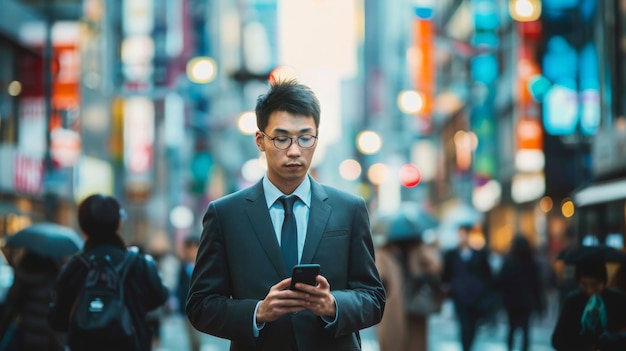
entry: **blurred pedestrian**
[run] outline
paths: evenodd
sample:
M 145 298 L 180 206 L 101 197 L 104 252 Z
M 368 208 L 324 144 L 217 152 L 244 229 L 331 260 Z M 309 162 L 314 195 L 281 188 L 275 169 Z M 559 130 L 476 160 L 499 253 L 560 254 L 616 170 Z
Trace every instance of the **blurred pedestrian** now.
M 393 232 L 394 225 L 390 225 L 391 231 L 386 234 L 385 244 L 376 249 L 376 264 L 387 295 L 385 307 L 385 312 L 381 321 L 376 327 L 380 351 L 401 351 L 428 350 L 428 316 L 440 309 L 443 298 L 439 279 L 442 265 L 438 250 L 422 240 L 422 233 L 415 231 L 409 235 L 399 235 Z
M 292 80 L 272 82 L 269 91 L 256 101 L 257 130 L 255 140 L 258 150 L 266 155 L 267 173 L 257 184 L 211 202 L 204 216 L 200 247 L 192 276 L 186 310 L 191 323 L 200 331 L 231 340 L 230 350 L 361 350 L 359 331 L 377 324 L 382 317 L 386 294 L 377 271 L 367 206 L 362 198 L 316 182 L 308 173 L 318 138 L 320 115 L 319 101 L 309 88 Z M 319 264 L 322 270 L 315 278 L 316 286 L 299 282 L 290 290 L 292 268 L 299 263 Z
M 69 346 L 72 351 L 80 351 L 85 350 L 94 351 L 110 349 L 100 341 L 90 340 L 71 332 L 73 323 L 71 319 L 73 307 L 84 284 L 88 270 L 84 257 L 79 256 L 84 253 L 97 258 L 108 256 L 114 265 L 119 265 L 126 255 L 127 248 L 122 238 L 118 233 L 124 216 L 124 212 L 115 198 L 98 194 L 94 194 L 82 201 L 78 208 L 78 221 L 81 229 L 87 238 L 82 252 L 73 256 L 69 262 L 63 268 L 57 281 L 56 297 L 49 315 L 49 322 L 55 329 L 63 331 L 70 330 L 68 337 Z M 140 343 L 140 351 L 152 350 L 152 336 L 146 321 L 146 314 L 160 306 L 165 302 L 168 296 L 168 292 L 161 280 L 154 260 L 149 255 L 139 254 L 132 263 L 124 287 L 125 303 L 129 310 L 136 335 Z
M 522 343 L 521 351 L 529 351 L 529 343 L 530 322 L 532 313 L 543 313 L 545 308 L 544 302 L 541 272 L 539 265 L 535 258 L 533 250 L 528 240 L 522 233 L 518 233 L 513 239 L 509 251 L 504 258 L 502 266 L 496 278 L 496 286 L 501 296 L 503 305 L 507 315 L 508 323 L 507 345 L 509 351 L 513 351 L 514 338 L 517 331 L 521 331 Z
M 191 277 L 195 263 L 200 242 L 198 237 L 192 235 L 188 237 L 183 241 L 183 245 L 177 284 L 176 288 L 177 310 L 180 313 L 185 316 L 185 307 L 188 295 Z M 201 345 L 201 333 L 191 325 L 189 319 L 185 317 L 184 320 L 191 351 L 200 351 Z
M 552 337 L 552 346 L 559 351 L 621 351 L 626 350 L 626 338 L 623 333 L 626 323 L 626 295 L 615 288 L 607 287 L 607 272 L 605 260 L 591 257 L 575 263 L 575 278 L 578 283 L 578 287 L 569 293 L 564 300 Z
M 479 250 L 470 246 L 469 237 L 474 224 L 460 224 L 457 229 L 458 243 L 456 247 L 445 252 L 442 279 L 444 289 L 453 302 L 458 323 L 463 351 L 471 351 L 479 324 L 494 313 L 497 301 L 489 257 L 488 249 L 484 248 Z
M 0 349 L 5 350 L 34 350 L 51 351 L 64 350 L 65 340 L 65 333 L 54 332 L 48 323 L 47 318 L 50 304 L 52 300 L 55 281 L 60 268 L 61 262 L 29 251 L 24 251 L 16 266 L 14 282 L 8 293 L 6 308 L 0 322 L 0 331 L 2 338 Z

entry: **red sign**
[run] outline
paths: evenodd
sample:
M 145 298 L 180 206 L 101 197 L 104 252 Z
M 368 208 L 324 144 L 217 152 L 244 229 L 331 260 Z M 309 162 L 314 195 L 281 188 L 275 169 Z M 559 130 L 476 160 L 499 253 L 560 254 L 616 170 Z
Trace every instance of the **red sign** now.
M 54 44 L 54 54 L 53 71 L 55 74 L 53 78 L 52 99 L 52 103 L 55 109 L 73 109 L 78 107 L 79 103 L 79 78 L 80 74 L 79 53 L 75 44 Z
M 14 160 L 14 186 L 17 191 L 29 194 L 40 194 L 42 190 L 43 168 L 43 164 L 42 159 L 40 159 L 23 155 L 17 154 Z

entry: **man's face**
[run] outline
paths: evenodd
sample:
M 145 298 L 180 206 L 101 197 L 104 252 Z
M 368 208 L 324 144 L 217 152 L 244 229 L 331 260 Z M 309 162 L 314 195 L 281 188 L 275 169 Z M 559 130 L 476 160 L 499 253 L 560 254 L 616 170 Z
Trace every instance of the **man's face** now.
M 581 276 L 578 280 L 578 285 L 580 289 L 585 295 L 590 296 L 601 293 L 604 290 L 605 286 L 604 282 L 600 279 L 594 277 L 586 276 Z
M 260 151 L 265 152 L 268 168 L 267 174 L 270 181 L 284 193 L 288 194 L 292 193 L 305 177 L 310 166 L 311 162 L 317 143 L 312 148 L 301 148 L 294 140 L 290 146 L 286 149 L 278 149 L 270 139 L 279 136 L 284 136 L 296 138 L 304 134 L 317 136 L 317 131 L 313 117 L 307 116 L 298 116 L 285 111 L 275 111 L 270 115 L 268 125 L 264 132 L 268 137 L 264 136 L 259 130 L 256 134 L 256 142 Z
M 199 246 L 194 244 L 185 247 L 184 252 L 185 259 L 189 262 L 191 262 L 195 263 Z
M 459 227 L 457 231 L 459 245 L 464 246 L 468 245 L 469 243 L 469 229 L 464 227 Z

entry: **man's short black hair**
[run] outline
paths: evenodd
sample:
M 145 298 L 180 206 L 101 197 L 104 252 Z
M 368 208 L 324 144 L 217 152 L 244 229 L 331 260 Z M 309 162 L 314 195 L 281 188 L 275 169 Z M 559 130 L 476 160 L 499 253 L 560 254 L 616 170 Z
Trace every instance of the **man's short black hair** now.
M 200 242 L 200 238 L 195 235 L 191 235 L 189 236 L 188 236 L 184 239 L 183 244 L 184 247 L 187 248 L 194 246 L 199 246 Z
M 596 259 L 587 259 L 575 263 L 575 276 L 576 280 L 577 280 L 584 276 L 598 279 L 606 284 L 608 280 L 608 276 L 607 271 L 606 264 L 604 260 Z
M 268 124 L 270 115 L 276 111 L 285 111 L 297 115 L 313 117 L 316 128 L 319 128 L 320 118 L 320 104 L 316 96 L 310 88 L 293 80 L 277 80 L 271 84 L 268 92 L 258 97 L 255 111 L 259 130 L 264 131 Z

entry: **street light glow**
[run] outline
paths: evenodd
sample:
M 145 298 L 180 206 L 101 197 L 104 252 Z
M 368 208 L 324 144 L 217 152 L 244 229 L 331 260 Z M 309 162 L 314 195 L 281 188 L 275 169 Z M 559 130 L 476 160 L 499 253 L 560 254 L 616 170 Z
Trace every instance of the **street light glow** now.
M 382 140 L 380 136 L 376 132 L 370 131 L 364 131 L 359 133 L 357 137 L 357 148 L 361 153 L 369 155 L 377 153 L 381 149 L 382 145 Z
M 8 94 L 15 97 L 21 94 L 22 90 L 22 84 L 18 81 L 12 81 L 8 86 Z
M 511 0 L 509 3 L 509 11 L 512 18 L 517 21 L 522 22 L 528 22 L 538 20 L 541 14 L 541 1 L 533 0 Z
M 262 178 L 265 173 L 266 169 L 266 163 L 259 158 L 254 158 L 256 159 L 251 159 L 245 162 L 241 170 L 242 177 L 249 182 L 255 182 Z
M 214 80 L 216 76 L 217 72 L 217 66 L 216 61 L 209 57 L 197 57 L 190 60 L 187 64 L 187 69 L 186 69 L 188 78 L 193 82 L 202 84 L 203 83 L 208 83 Z
M 404 113 L 409 114 L 414 114 L 419 113 L 422 109 L 424 105 L 424 100 L 421 94 L 416 91 L 412 90 L 407 90 L 399 93 L 398 98 L 398 106 L 400 110 Z
M 189 228 L 193 223 L 194 219 L 194 215 L 191 209 L 186 206 L 180 205 L 173 208 L 170 212 L 170 221 L 175 228 L 182 229 Z
M 376 185 L 380 185 L 384 183 L 388 179 L 390 171 L 386 165 L 382 163 L 377 163 L 369 167 L 368 174 L 368 178 L 372 184 Z
M 238 128 L 243 134 L 247 135 L 251 135 L 255 133 L 257 129 L 256 118 L 256 114 L 252 111 L 248 111 L 241 114 L 238 120 Z
M 360 164 L 356 160 L 350 159 L 342 161 L 339 167 L 339 172 L 341 177 L 347 180 L 356 180 L 361 175 L 362 169 Z

